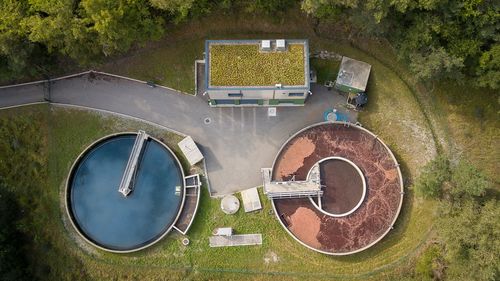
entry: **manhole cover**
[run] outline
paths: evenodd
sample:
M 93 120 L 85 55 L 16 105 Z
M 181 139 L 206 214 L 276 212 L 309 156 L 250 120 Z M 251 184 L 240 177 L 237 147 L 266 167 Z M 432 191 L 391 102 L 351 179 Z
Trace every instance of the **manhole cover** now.
M 204 123 L 206 124 L 210 124 L 212 122 L 210 118 L 209 119 L 208 117 L 204 119 Z
M 276 107 L 269 107 L 268 110 L 268 116 L 273 117 L 274 117 L 278 114 L 277 113 Z

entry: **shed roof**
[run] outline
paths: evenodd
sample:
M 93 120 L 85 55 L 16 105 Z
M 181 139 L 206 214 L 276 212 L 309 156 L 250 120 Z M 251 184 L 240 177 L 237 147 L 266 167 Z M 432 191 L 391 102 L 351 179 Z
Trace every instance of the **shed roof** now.
M 371 65 L 367 63 L 343 56 L 341 64 L 336 83 L 360 90 L 361 91 L 365 91 L 370 73 Z

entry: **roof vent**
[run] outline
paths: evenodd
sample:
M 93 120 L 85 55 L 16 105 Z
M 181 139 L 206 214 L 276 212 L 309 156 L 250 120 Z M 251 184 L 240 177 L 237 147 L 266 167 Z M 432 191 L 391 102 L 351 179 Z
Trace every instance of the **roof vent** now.
M 279 51 L 285 51 L 286 49 L 286 41 L 283 39 L 280 39 L 276 40 L 276 50 Z
M 261 43 L 261 51 L 271 51 L 271 40 L 262 40 Z

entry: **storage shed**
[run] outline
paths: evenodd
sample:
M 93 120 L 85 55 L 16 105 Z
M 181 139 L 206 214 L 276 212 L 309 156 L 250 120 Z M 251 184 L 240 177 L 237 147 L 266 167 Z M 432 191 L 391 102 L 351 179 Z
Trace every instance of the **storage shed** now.
M 335 84 L 335 88 L 343 92 L 349 92 L 356 93 L 365 92 L 367 85 L 371 69 L 371 65 L 367 63 L 343 56 L 339 72 Z

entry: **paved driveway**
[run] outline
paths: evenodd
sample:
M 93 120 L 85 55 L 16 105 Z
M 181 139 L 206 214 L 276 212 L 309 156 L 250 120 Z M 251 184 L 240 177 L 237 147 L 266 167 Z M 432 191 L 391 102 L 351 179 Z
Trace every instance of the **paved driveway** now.
M 279 149 L 288 137 L 307 125 L 322 121 L 322 112 L 336 104 L 344 102 L 344 98 L 333 92 L 326 91 L 323 86 L 313 86 L 311 96 L 304 107 L 277 107 L 277 117 L 267 117 L 267 108 L 246 107 L 242 108 L 210 108 L 203 96 L 191 96 L 160 88 L 151 88 L 141 83 L 100 75 L 96 76 L 84 75 L 79 77 L 60 80 L 52 83 L 51 102 L 84 106 L 116 112 L 151 121 L 192 136 L 204 154 L 212 192 L 215 197 L 239 191 L 262 184 L 260 169 L 264 167 L 270 167 Z M 29 85 L 30 89 L 21 88 L 14 94 L 21 96 L 38 96 L 34 93 L 44 90 Z M 12 95 L 0 89 L 0 107 L 4 106 L 3 96 Z M 204 118 L 210 118 L 210 124 L 204 124 Z
M 33 103 L 44 102 L 44 83 L 36 84 L 27 85 L 20 87 L 12 87 L 4 88 L 0 89 L 0 108 L 19 105 L 22 104 L 28 104 Z

